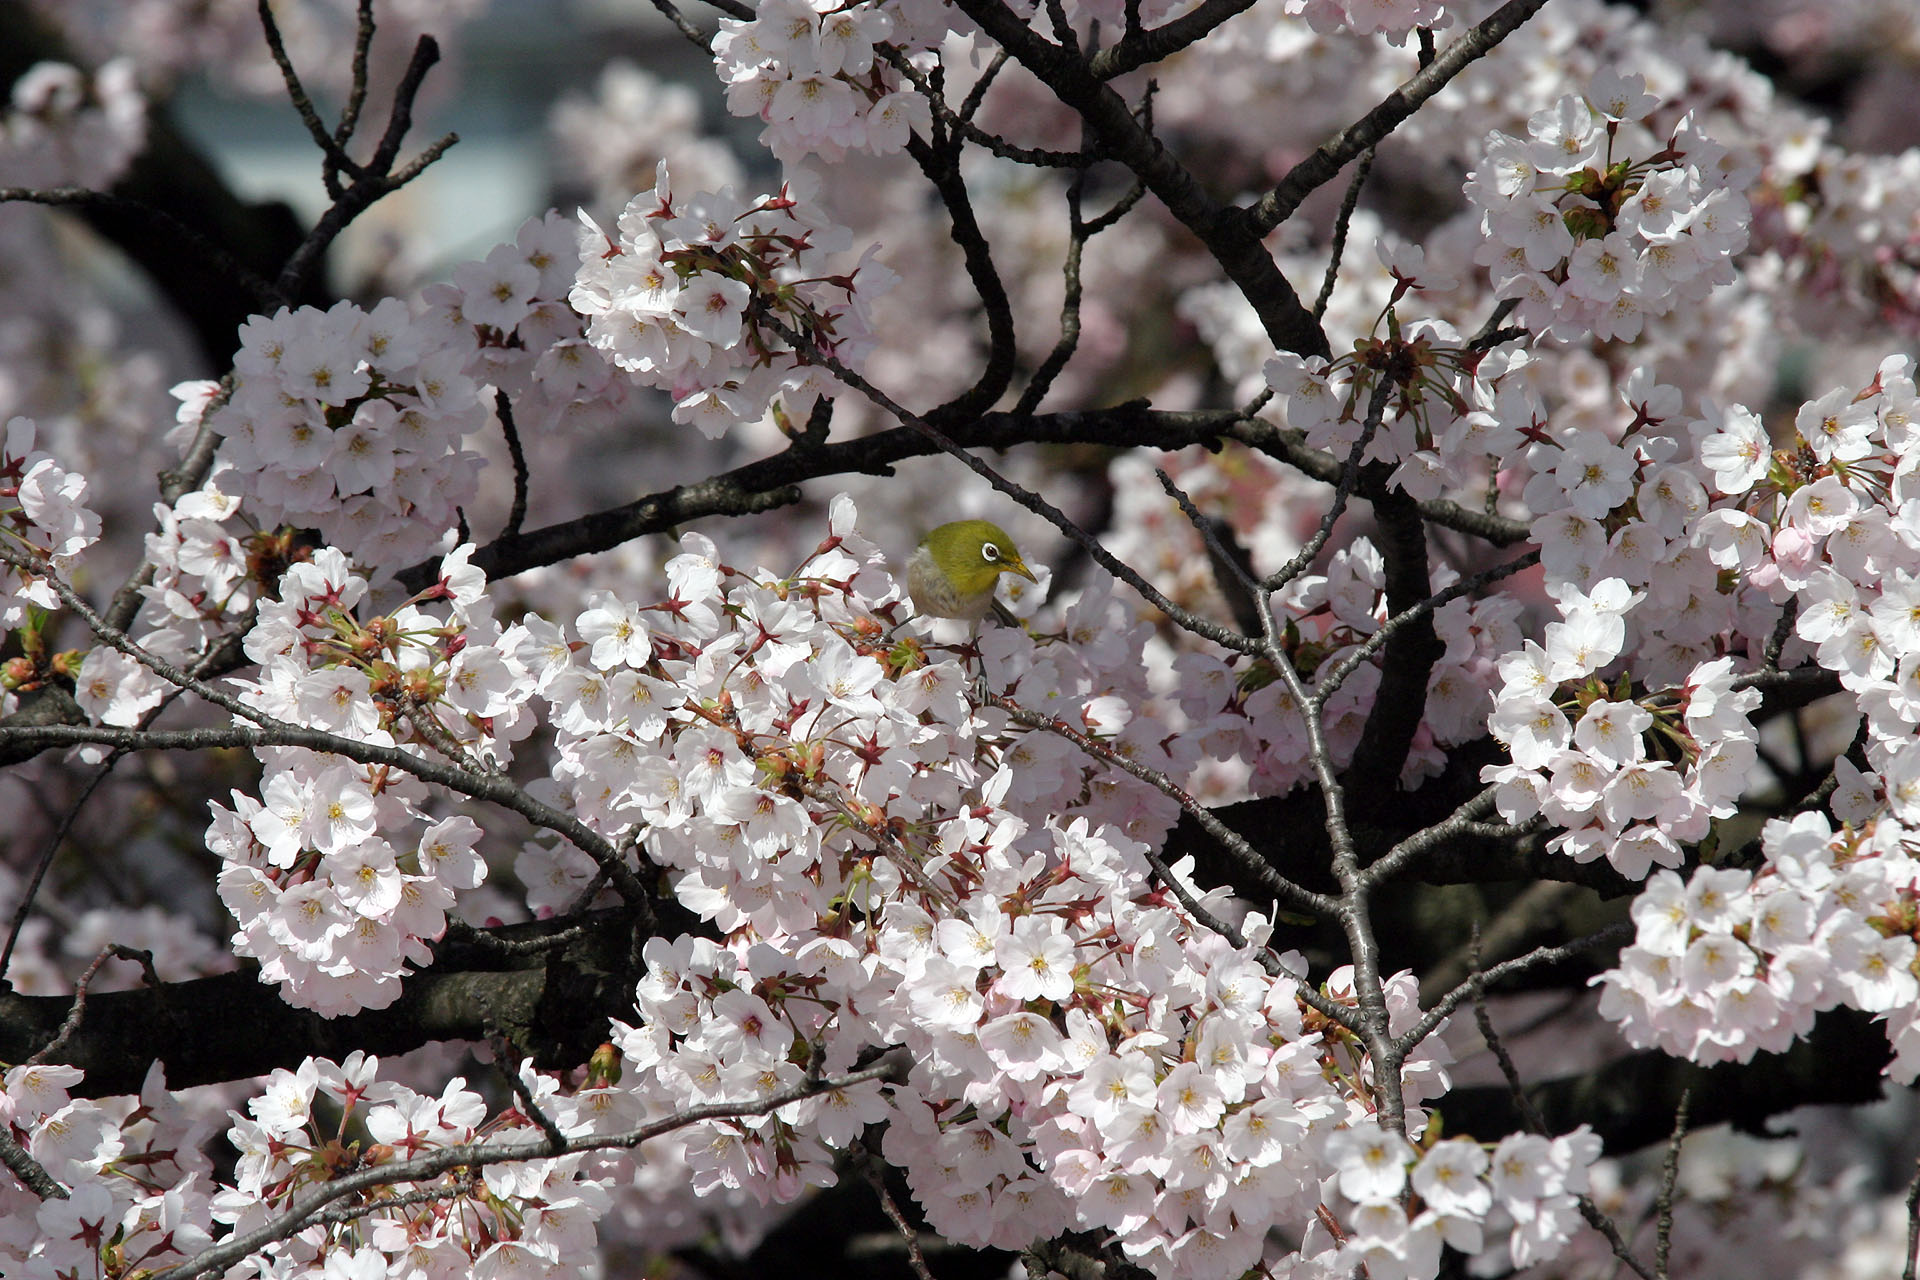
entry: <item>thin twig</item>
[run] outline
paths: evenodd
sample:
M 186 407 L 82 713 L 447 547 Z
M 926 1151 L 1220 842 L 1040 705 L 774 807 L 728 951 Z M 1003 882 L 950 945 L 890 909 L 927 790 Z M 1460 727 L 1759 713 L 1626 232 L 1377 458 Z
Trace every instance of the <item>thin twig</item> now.
M 89 987 L 92 981 L 107 960 L 117 958 L 139 962 L 150 986 L 158 988 L 162 985 L 153 964 L 151 951 L 128 947 L 117 943 L 108 943 L 77 980 L 72 1009 L 53 1039 L 26 1060 L 31 1065 L 47 1063 L 61 1050 L 78 1030 L 83 1020 Z
M 585 921 L 529 938 L 512 939 L 502 938 L 485 929 L 478 928 L 454 916 L 448 916 L 446 937 L 454 942 L 505 955 L 528 955 L 557 950 L 592 934 L 593 924 Z M 540 925 L 545 926 L 552 924 L 554 920 L 541 920 Z
M 884 1167 L 877 1161 L 870 1158 L 865 1161 L 867 1178 L 874 1190 L 883 1212 L 899 1233 L 906 1247 L 909 1264 L 918 1280 L 934 1280 L 920 1243 L 919 1234 L 896 1203 L 885 1184 Z
M 988 692 L 984 700 L 1006 712 L 1015 722 L 1067 738 L 1089 754 L 1152 785 L 1177 802 L 1242 865 L 1248 868 L 1262 885 L 1291 904 L 1316 913 L 1331 914 L 1338 912 L 1339 903 L 1295 885 L 1275 870 L 1240 836 L 1168 777 L 1126 757 L 1059 720 L 1033 712 L 999 694 Z M 1143 855 L 1159 880 L 1197 923 L 1227 939 L 1235 948 L 1245 949 L 1249 946 L 1242 932 L 1207 909 L 1187 888 L 1158 851 L 1149 847 Z M 1317 1011 L 1359 1034 L 1356 1012 L 1301 983 L 1297 995 Z M 1270 949 L 1262 947 L 1253 957 L 1270 975 L 1285 971 Z
M 1081 330 L 1081 307 L 1082 291 L 1081 266 L 1084 247 L 1091 234 L 1080 215 L 1088 171 L 1082 169 L 1073 176 L 1066 193 L 1069 227 L 1069 238 L 1062 266 L 1063 290 L 1059 337 L 1022 392 L 1013 409 L 1015 414 L 1030 414 L 1037 408 L 1077 348 Z
M 1227 564 L 1251 595 L 1258 616 L 1263 654 L 1302 711 L 1308 738 L 1308 758 L 1321 790 L 1332 868 L 1341 890 L 1335 914 L 1350 947 L 1355 998 L 1361 1015 L 1357 1031 L 1372 1058 L 1379 1096 L 1376 1114 L 1382 1126 L 1393 1132 L 1404 1132 L 1405 1117 L 1399 1065 L 1406 1056 L 1390 1036 L 1390 1016 L 1380 975 L 1380 949 L 1372 927 L 1369 899 L 1373 887 L 1360 868 L 1357 849 L 1345 813 L 1345 791 L 1334 771 L 1332 753 L 1326 738 L 1321 703 L 1309 697 L 1290 656 L 1284 650 L 1272 605 L 1272 592 L 1252 581 L 1245 568 L 1223 553 L 1212 530 L 1188 497 L 1162 472 L 1162 483 L 1179 503 L 1187 517 L 1216 550 L 1216 559 Z M 1384 407 L 1383 392 L 1376 389 L 1374 407 Z
M 1422 1006 L 1430 1006 L 1466 981 L 1477 955 L 1508 954 L 1518 951 L 1529 936 L 1551 930 L 1557 931 L 1570 901 L 1582 892 L 1579 886 L 1562 882 L 1542 880 L 1534 882 L 1511 899 L 1486 925 L 1477 931 L 1471 944 L 1464 944 L 1432 964 L 1419 980 Z
M 972 120 L 983 105 L 986 93 L 1007 64 L 1010 56 L 1004 48 L 996 48 L 989 62 L 964 99 L 956 114 L 963 120 Z
M 691 43 L 704 52 L 710 52 L 712 37 L 689 20 L 672 0 L 652 0 L 654 7 Z
M 1536 550 L 1457 582 L 1401 613 L 1388 618 L 1375 633 L 1355 647 L 1333 668 L 1321 676 L 1312 700 L 1315 706 L 1322 705 L 1355 670 L 1388 642 L 1394 632 L 1455 599 L 1469 595 L 1485 586 L 1530 568 L 1538 562 L 1540 553 Z
M 414 160 L 396 170 L 397 154 L 412 123 L 413 106 L 427 73 L 440 58 L 439 46 L 431 36 L 421 35 L 396 89 L 386 128 L 369 162 L 361 167 L 339 153 L 329 136 L 319 140 L 326 155 L 337 158 L 340 169 L 353 179 L 349 186 L 334 193 L 329 207 L 284 264 L 275 286 L 280 297 L 301 297 L 323 253 L 352 221 L 379 199 L 407 184 L 457 141 L 457 135 L 448 134 L 426 147 Z M 269 0 L 260 0 L 263 11 Z
M 257 14 L 273 60 L 280 71 L 290 101 L 312 140 L 323 154 L 323 176 L 328 197 L 337 202 L 344 193 L 338 178 L 342 171 L 357 182 L 364 174 L 323 123 L 288 54 L 269 0 L 257 0 Z M 290 292 L 284 296 L 297 296 Z
M 1121 42 L 1090 59 L 1090 71 L 1099 79 L 1110 80 L 1150 63 L 1161 61 L 1201 40 L 1235 16 L 1251 7 L 1255 0 L 1206 0 L 1180 16 L 1149 30 L 1139 28 L 1137 1 L 1127 10 L 1129 21 Z
M 972 122 L 972 112 L 964 108 L 956 113 L 924 73 L 910 62 L 902 52 L 890 45 L 876 47 L 876 54 L 887 62 L 931 104 L 935 125 L 947 130 L 954 139 L 974 143 L 999 158 L 1036 168 L 1080 169 L 1086 164 L 1082 153 L 1020 146 L 980 128 Z M 1006 56 L 1004 48 L 996 58 L 996 64 L 1003 64 Z M 986 78 L 973 89 L 983 95 Z M 970 96 L 968 100 L 977 109 L 977 102 Z
M 84 804 L 111 771 L 124 752 L 115 751 L 92 772 L 71 804 L 65 809 L 57 826 L 47 840 L 22 890 L 21 898 L 11 918 L 4 947 L 0 947 L 0 978 L 4 978 L 27 919 L 31 912 L 45 877 L 70 833 Z
M 334 141 L 343 153 L 357 127 L 360 115 L 365 103 L 369 86 L 369 52 L 376 29 L 373 11 L 373 0 L 358 0 L 355 41 L 352 57 L 348 95 L 333 135 Z
M 1180 805 L 1235 861 L 1255 876 L 1260 886 L 1302 912 L 1331 916 L 1339 909 L 1338 901 L 1295 884 L 1272 867 L 1249 842 L 1164 773 L 1139 763 L 1059 719 L 1030 710 L 1003 695 L 989 692 L 986 701 L 1006 712 L 1018 724 L 1057 735 L 1074 743 L 1084 752 L 1148 784 Z
M 81 811 L 99 786 L 129 752 L 128 748 L 116 747 L 87 780 L 80 792 L 67 807 L 45 847 L 12 918 L 4 946 L 0 948 L 0 979 L 4 979 L 25 922 L 36 901 L 45 876 L 77 821 Z M 213 645 L 194 664 L 186 674 L 195 679 L 203 679 L 218 662 L 233 638 Z M 145 730 L 159 719 L 184 690 L 176 688 L 156 706 L 143 714 L 134 728 L 136 732 Z M 116 632 L 121 628 L 108 623 Z M 0 724 L 0 734 L 6 727 Z
M 1543 966 L 1564 963 L 1588 951 L 1603 947 L 1631 936 L 1633 929 L 1631 922 L 1620 922 L 1562 945 L 1537 947 L 1525 954 L 1484 970 L 1477 969 L 1479 933 L 1476 927 L 1472 964 L 1476 966 L 1471 976 L 1439 998 L 1399 1040 L 1409 1051 L 1478 989 L 1483 995 L 1485 985 Z
M 1376 885 L 1393 878 L 1417 857 L 1460 838 L 1505 839 L 1524 835 L 1542 825 L 1543 819 L 1538 818 L 1519 824 L 1489 823 L 1483 820 L 1492 811 L 1499 787 L 1492 784 L 1464 803 L 1449 817 L 1402 840 L 1365 869 L 1366 877 Z
M 1782 652 L 1788 640 L 1793 634 L 1799 606 L 1799 596 L 1790 596 L 1781 607 L 1780 615 L 1764 646 L 1764 670 L 1771 672 L 1779 670 Z
M 309 1226 L 338 1226 L 361 1220 L 374 1215 L 410 1208 L 418 1205 L 437 1203 L 469 1195 L 482 1183 L 474 1174 L 456 1174 L 452 1182 L 444 1186 L 417 1189 L 409 1192 L 375 1198 L 355 1205 L 328 1210 L 314 1215 Z
M 1083 224 L 1089 237 L 1114 225 L 1134 208 L 1147 193 L 1147 188 L 1137 180 L 1109 209 Z
M 954 0 L 955 5 L 1085 121 L 1113 159 L 1126 166 L 1161 202 L 1170 214 L 1197 237 L 1258 315 L 1267 337 L 1280 349 L 1311 355 L 1330 354 L 1327 337 L 1271 254 L 1245 214 L 1218 201 L 1109 83 L 1096 75 L 1087 60 L 1045 39 L 1026 18 L 999 0 Z
M 551 1154 L 557 1156 L 565 1150 L 567 1138 L 558 1125 L 538 1104 L 520 1072 L 511 1065 L 522 1057 L 504 1035 L 496 1035 L 489 1040 L 494 1048 L 494 1065 L 496 1073 L 503 1078 L 514 1095 L 518 1106 L 546 1136 Z
M 1472 352 L 1488 350 L 1506 340 L 1526 336 L 1524 330 L 1511 330 L 1502 328 L 1502 322 L 1518 308 L 1519 299 L 1509 298 L 1499 302 L 1478 331 L 1466 341 L 1465 347 Z
M 1476 962 L 1473 975 L 1467 985 L 1471 992 L 1478 1027 L 1489 1049 L 1493 1054 L 1518 1108 L 1529 1127 L 1539 1135 L 1552 1136 L 1539 1110 L 1525 1090 L 1515 1064 L 1494 1027 L 1486 1003 L 1482 975 Z M 1631 1251 L 1615 1225 L 1598 1207 L 1590 1197 L 1583 1194 L 1576 1198 L 1582 1217 L 1605 1237 L 1615 1257 L 1643 1280 L 1656 1280 L 1655 1276 Z
M 966 420 L 992 407 L 1010 385 L 1017 364 L 1018 346 L 1013 304 L 993 258 L 992 249 L 976 217 L 960 161 L 961 143 L 955 139 L 938 148 L 915 137 L 909 139 L 907 150 L 938 195 L 948 215 L 950 239 L 961 249 L 965 272 L 979 300 L 988 328 L 988 352 L 975 383 L 927 415 L 932 422 Z
M 1250 588 L 1270 592 L 1285 586 L 1309 567 L 1329 539 L 1338 520 L 1345 510 L 1359 479 L 1362 458 L 1383 422 L 1385 410 L 1393 392 L 1392 381 L 1382 375 L 1370 397 L 1366 417 L 1342 467 L 1334 498 L 1315 531 L 1299 551 L 1274 573 L 1256 583 L 1250 583 Z
M 1484 56 L 1546 4 L 1546 0 L 1512 0 L 1448 45 L 1436 58 L 1390 94 L 1353 125 L 1295 165 L 1267 195 L 1245 211 L 1246 220 L 1257 235 L 1264 236 L 1288 218 L 1309 194 L 1334 178 L 1350 160 L 1372 148 L 1477 59 Z
M 1683 1090 L 1676 1106 L 1674 1124 L 1663 1162 L 1661 1187 L 1656 1203 L 1657 1210 L 1654 1269 L 1657 1280 L 1667 1280 L 1675 1199 L 1674 1195 L 1680 1160 L 1681 1148 L 1687 1133 L 1691 1091 L 1691 1085 Z
M 1315 320 L 1322 320 L 1334 289 L 1343 255 L 1352 217 L 1356 209 L 1361 191 L 1373 165 L 1376 153 L 1375 149 L 1369 148 L 1361 156 L 1344 196 L 1333 227 L 1328 261 L 1321 288 L 1312 310 Z
M 1910 1182 L 1905 1202 L 1908 1222 L 1904 1267 L 1901 1280 L 1916 1280 L 1916 1266 L 1920 1264 L 1920 1162 L 1917 1162 L 1914 1176 Z
M 1348 943 L 1352 964 L 1353 986 L 1360 1024 L 1355 1030 L 1372 1060 L 1377 1092 L 1376 1118 L 1387 1131 L 1405 1134 L 1405 1108 L 1400 1066 L 1404 1058 L 1390 1035 L 1391 1018 L 1381 978 L 1380 947 L 1373 931 L 1369 900 L 1371 888 L 1362 877 L 1352 831 L 1345 814 L 1345 791 L 1335 772 L 1320 707 L 1309 696 L 1281 640 L 1269 592 L 1252 592 L 1260 624 L 1262 651 L 1302 712 L 1308 741 L 1308 760 L 1322 794 L 1323 822 L 1331 854 L 1331 868 L 1340 887 L 1339 908 L 1335 914 Z

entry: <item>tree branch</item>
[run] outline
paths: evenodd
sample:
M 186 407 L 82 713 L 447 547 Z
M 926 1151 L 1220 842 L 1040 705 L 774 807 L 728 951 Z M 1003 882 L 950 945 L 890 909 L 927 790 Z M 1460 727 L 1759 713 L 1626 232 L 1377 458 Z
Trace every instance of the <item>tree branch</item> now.
M 542 1139 L 501 1140 L 445 1147 L 415 1158 L 371 1166 L 338 1176 L 296 1196 L 291 1207 L 275 1220 L 255 1230 L 231 1236 L 179 1266 L 154 1275 L 151 1280 L 190 1280 L 222 1271 L 263 1248 L 296 1234 L 327 1206 L 371 1188 L 424 1180 L 456 1169 L 551 1157 L 550 1140 Z M 885 1062 L 836 1078 L 807 1080 L 781 1092 L 749 1102 L 727 1102 L 689 1108 L 643 1126 L 616 1133 L 566 1139 L 566 1153 L 636 1149 L 648 1140 L 703 1121 L 769 1115 L 788 1104 L 871 1080 L 894 1077 L 899 1067 L 894 1062 Z
M 1470 64 L 1487 53 L 1544 6 L 1547 0 L 1511 0 L 1450 44 L 1443 52 L 1346 130 L 1294 166 L 1268 194 L 1244 212 L 1253 232 L 1263 236 L 1288 218 L 1308 195 L 1334 178 L 1347 163 L 1373 147 Z
M 1136 118 L 1122 97 L 1094 73 L 1084 56 L 1047 41 L 1000 0 L 956 0 L 956 5 L 1079 115 L 1102 141 L 1114 159 L 1127 166 L 1200 241 L 1258 313 L 1265 331 L 1277 347 L 1304 355 L 1329 355 L 1326 336 L 1261 241 L 1262 232 L 1238 209 L 1223 207 L 1205 192 L 1194 177 Z
M 491 1033 L 505 1034 L 546 1068 L 563 1069 L 581 1064 L 607 1035 L 607 1017 L 632 1018 L 632 987 L 640 975 L 628 964 L 635 924 L 626 911 L 599 911 L 581 920 L 556 919 L 476 931 L 463 927 L 437 942 L 434 964 L 403 979 L 401 997 L 387 1008 L 331 1018 L 292 1008 L 252 968 L 143 989 L 89 994 L 85 1019 L 49 1060 L 81 1067 L 87 1075 L 75 1092 L 90 1097 L 138 1094 L 154 1061 L 163 1064 L 170 1089 L 237 1080 L 297 1066 L 306 1056 L 342 1057 L 356 1048 L 386 1057 L 438 1042 L 484 1041 Z M 0 989 L 0 1060 L 20 1063 L 58 1036 L 74 1004 L 69 996 L 27 996 Z

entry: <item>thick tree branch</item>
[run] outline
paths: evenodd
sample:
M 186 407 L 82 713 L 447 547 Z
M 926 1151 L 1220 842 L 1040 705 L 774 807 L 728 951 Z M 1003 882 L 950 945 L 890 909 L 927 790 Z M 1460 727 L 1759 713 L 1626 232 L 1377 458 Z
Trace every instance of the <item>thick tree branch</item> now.
M 890 474 L 897 463 L 945 451 L 923 433 L 903 425 L 854 440 L 800 445 L 712 477 L 645 496 L 633 502 L 511 536 L 503 535 L 477 551 L 472 562 L 492 580 L 604 550 L 705 517 L 752 514 L 799 502 L 801 483 L 846 474 Z M 1255 448 L 1329 483 L 1339 480 L 1340 463 L 1270 424 L 1229 410 L 1177 412 L 1156 410 L 1138 401 L 1102 409 L 1044 414 L 990 413 L 941 429 L 949 440 L 964 448 L 1006 449 L 1022 445 L 1070 443 L 1177 450 L 1195 445 L 1217 447 L 1228 440 Z M 1526 524 L 1468 510 L 1448 501 L 1420 503 L 1422 518 L 1502 546 L 1528 538 Z M 406 569 L 398 578 L 411 591 L 430 585 L 438 562 Z M 1363 476 L 1359 495 L 1372 497 Z
M 1388 639 L 1379 664 L 1381 679 L 1345 780 L 1355 793 L 1386 797 L 1399 790 L 1399 777 L 1426 709 L 1429 675 L 1445 650 L 1434 626 L 1432 609 L 1426 609 L 1397 630 Z M 1433 595 L 1425 524 L 1414 499 L 1391 489 L 1373 500 L 1377 524 L 1374 539 L 1385 565 L 1385 603 L 1389 618 L 1404 615 Z
M 657 493 L 624 505 L 494 542 L 478 551 L 472 561 L 492 579 L 601 550 L 705 516 L 748 514 L 798 502 L 801 482 L 840 474 L 889 474 L 896 462 L 939 454 L 944 450 L 922 432 L 900 426 L 861 439 L 800 446 L 701 481 Z M 1161 413 L 1136 402 L 1102 410 L 1044 415 L 988 414 L 955 424 L 943 434 L 962 448 L 1006 448 L 1021 444 L 1090 443 L 1119 447 L 1142 445 L 1173 449 L 1231 439 L 1260 440 L 1273 431 L 1269 425 L 1229 412 Z M 416 590 L 431 581 L 432 566 L 420 565 L 401 574 L 401 582 Z
M 632 1018 L 631 915 L 601 911 L 581 922 L 543 921 L 442 940 L 432 967 L 406 977 L 400 999 L 386 1008 L 331 1019 L 291 1007 L 251 969 L 136 990 L 89 994 L 83 1018 L 49 1060 L 78 1066 L 88 1074 L 75 1091 L 91 1098 L 138 1093 L 153 1062 L 162 1063 L 170 1089 L 248 1078 L 297 1065 L 310 1054 L 340 1059 L 356 1048 L 384 1057 L 441 1041 L 479 1041 L 500 1032 L 548 1068 L 576 1067 L 607 1036 L 607 1017 Z M 0 989 L 0 1061 L 24 1062 L 56 1039 L 74 1005 L 70 996 L 24 996 Z
M 1254 0 L 1204 0 L 1194 9 L 1153 29 L 1127 33 L 1120 42 L 1093 57 L 1090 62 L 1090 72 L 1099 80 L 1110 80 L 1147 64 L 1160 61 L 1196 43 L 1238 14 L 1252 7 Z

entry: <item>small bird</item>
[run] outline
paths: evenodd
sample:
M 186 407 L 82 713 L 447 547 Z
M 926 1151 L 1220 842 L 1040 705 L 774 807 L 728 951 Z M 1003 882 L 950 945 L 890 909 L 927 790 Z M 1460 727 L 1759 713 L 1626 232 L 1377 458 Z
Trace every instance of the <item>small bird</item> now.
M 1038 579 L 1025 563 L 1010 537 L 992 522 L 977 519 L 949 522 L 932 530 L 918 545 L 908 565 L 908 591 L 918 611 L 924 615 L 978 622 L 991 611 L 1011 626 L 1018 622 L 994 597 L 1001 574 L 1016 574 L 1038 584 Z

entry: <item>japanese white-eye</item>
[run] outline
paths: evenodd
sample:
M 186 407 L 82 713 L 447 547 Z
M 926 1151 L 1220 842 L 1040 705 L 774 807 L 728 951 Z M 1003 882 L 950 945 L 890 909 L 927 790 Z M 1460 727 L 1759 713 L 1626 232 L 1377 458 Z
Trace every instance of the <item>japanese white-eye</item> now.
M 927 615 L 978 622 L 990 612 L 1006 613 L 1003 606 L 996 610 L 995 589 L 1002 574 L 1015 574 L 1037 583 L 1036 575 L 1027 567 L 1010 537 L 992 522 L 977 519 L 951 522 L 933 529 L 919 544 L 908 565 L 908 590 L 918 611 Z

